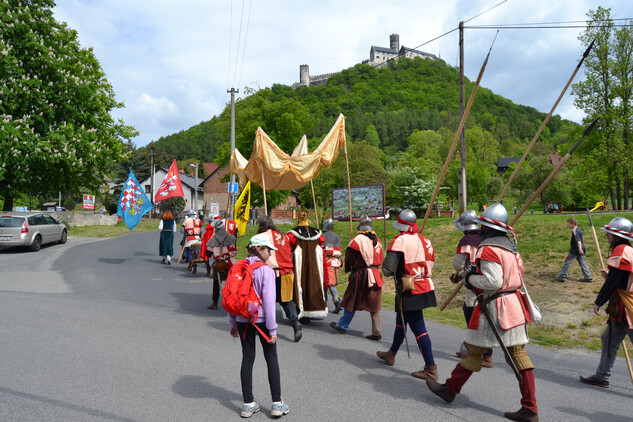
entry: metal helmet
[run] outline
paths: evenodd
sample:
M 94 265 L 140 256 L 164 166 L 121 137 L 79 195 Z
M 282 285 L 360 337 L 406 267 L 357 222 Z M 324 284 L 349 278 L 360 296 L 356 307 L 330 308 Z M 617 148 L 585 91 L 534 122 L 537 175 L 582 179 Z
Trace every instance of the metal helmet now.
M 629 220 L 625 218 L 621 217 L 616 217 L 609 222 L 609 224 L 601 228 L 601 230 L 619 237 L 626 239 L 630 241 L 633 240 L 633 223 Z
M 477 230 L 478 226 L 476 221 L 477 217 L 475 210 L 470 209 L 462 213 L 458 218 L 454 220 L 454 226 L 459 230 L 463 232 L 471 230 Z
M 196 211 L 192 209 L 189 209 L 186 214 L 187 217 L 193 217 L 197 215 Z
M 358 231 L 371 231 L 373 230 L 372 225 L 373 220 L 366 214 L 362 215 L 358 225 L 357 228 Z
M 399 231 L 404 232 L 408 231 L 410 226 L 417 222 L 417 217 L 414 211 L 409 209 L 405 209 L 399 213 L 398 219 L 392 224 L 393 228 Z M 400 221 L 406 222 L 407 224 L 401 223 Z
M 491 228 L 502 232 L 511 233 L 509 229 L 499 225 L 485 221 L 481 217 L 484 217 L 502 223 L 506 225 L 508 224 L 508 214 L 504 206 L 500 203 L 496 203 L 488 207 L 483 212 L 480 217 L 477 217 L 476 218 L 476 222 L 481 225 L 486 226 Z
M 332 218 L 327 218 L 329 219 L 324 220 L 322 224 L 322 228 L 323 232 L 333 231 L 334 222 Z

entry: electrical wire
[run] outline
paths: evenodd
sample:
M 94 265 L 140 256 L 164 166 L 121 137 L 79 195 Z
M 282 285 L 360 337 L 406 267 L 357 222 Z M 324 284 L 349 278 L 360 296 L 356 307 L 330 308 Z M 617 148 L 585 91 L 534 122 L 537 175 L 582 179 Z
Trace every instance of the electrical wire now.
M 242 6 L 241 10 L 240 23 L 238 35 L 238 40 L 235 59 L 235 66 L 233 80 L 233 85 L 231 86 L 235 87 L 235 81 L 237 73 L 237 66 L 239 55 L 241 40 L 242 28 L 244 9 L 245 0 L 242 0 Z
M 471 18 L 464 21 L 462 22 L 464 23 L 468 22 L 490 11 L 504 3 L 508 1 L 509 0 L 504 0 L 499 3 L 484 11 L 476 15 Z
M 238 86 L 240 86 L 241 82 L 244 65 L 245 54 L 247 42 L 250 19 L 252 4 L 252 0 L 250 0 L 249 4 L 249 8 L 246 27 L 244 45 L 243 49 L 241 66 L 240 71 L 240 76 L 238 80 Z

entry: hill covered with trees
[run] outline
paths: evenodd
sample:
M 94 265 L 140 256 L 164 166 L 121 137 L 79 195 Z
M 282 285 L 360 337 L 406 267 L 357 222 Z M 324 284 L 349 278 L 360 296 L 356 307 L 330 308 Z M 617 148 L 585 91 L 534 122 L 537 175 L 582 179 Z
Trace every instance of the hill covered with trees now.
M 247 96 L 236 102 L 236 147 L 247 157 L 251 154 L 256 127 L 262 127 L 282 149 L 290 153 L 305 133 L 308 137 L 310 148 L 315 148 L 329 130 L 340 112 L 345 115 L 350 154 L 350 172 L 353 185 L 387 183 L 388 205 L 395 208 L 410 207 L 422 210 L 428 202 L 459 122 L 459 72 L 443 61 L 416 58 L 392 61 L 383 69 L 360 64 L 332 76 L 326 86 L 300 87 L 296 89 L 280 84 L 256 91 L 246 89 Z M 480 86 L 466 126 L 466 134 L 469 200 L 482 204 L 501 188 L 503 181 L 496 174 L 497 158 L 522 155 L 546 115 L 533 108 L 517 104 Z M 155 148 L 178 160 L 193 158 L 227 165 L 229 159 L 230 107 L 226 108 L 221 114 L 188 129 L 159 139 L 155 143 Z M 533 151 L 534 157 L 540 157 L 537 167 L 547 177 L 549 167 L 549 156 L 564 148 L 569 136 L 579 131 L 576 124 L 554 115 L 549 121 Z M 344 160 L 340 159 L 329 169 L 325 169 L 315 181 L 318 204 L 327 208 L 331 188 L 344 186 Z M 441 200 L 457 199 L 456 159 L 445 182 Z M 525 196 L 533 191 L 529 185 L 538 181 L 531 175 L 534 169 L 527 165 L 524 177 L 516 182 Z M 576 199 L 555 188 L 549 195 L 572 204 Z M 312 206 L 312 193 L 299 192 L 304 206 Z M 475 84 L 466 80 L 466 99 Z M 255 204 L 262 195 L 255 193 Z

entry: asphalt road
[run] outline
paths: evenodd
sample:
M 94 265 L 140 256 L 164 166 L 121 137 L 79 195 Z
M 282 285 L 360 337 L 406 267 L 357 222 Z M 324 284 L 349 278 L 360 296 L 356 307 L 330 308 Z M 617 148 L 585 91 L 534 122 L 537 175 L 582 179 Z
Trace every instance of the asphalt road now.
M 185 265 L 162 266 L 157 255 L 158 232 L 125 235 L 102 240 L 71 237 L 66 245 L 50 245 L 35 253 L 19 250 L 0 250 L 0 308 L 3 322 L 0 326 L 0 421 L 195 421 L 238 420 L 242 401 L 239 377 L 241 347 L 229 334 L 225 312 L 206 310 L 212 286 L 203 271 L 195 275 L 187 273 Z M 376 420 L 485 421 L 503 420 L 503 412 L 520 408 L 518 384 L 498 349 L 495 353 L 495 367 L 473 375 L 452 404 L 446 404 L 429 392 L 424 382 L 409 375 L 424 366 L 420 352 L 412 348 L 410 360 L 403 345 L 393 367 L 387 367 L 375 355 L 375 351 L 389 349 L 396 315 L 390 311 L 382 312 L 383 341 L 375 342 L 363 338 L 370 332 L 369 314 L 358 312 L 347 335 L 335 333 L 329 326 L 335 315 L 305 326 L 303 339 L 298 343 L 292 342 L 292 328 L 279 317 L 280 323 L 278 348 L 282 382 L 282 393 L 292 412 L 283 418 L 304 421 Z M 623 358 L 617 360 L 609 390 L 580 384 L 577 376 L 594 372 L 599 355 L 582 351 L 553 352 L 533 345 L 527 347 L 535 366 L 537 397 L 541 421 L 631 421 L 633 389 Z M 464 336 L 463 330 L 438 324 L 427 323 L 442 383 L 458 361 L 453 355 Z M 253 420 L 270 419 L 270 398 L 263 357 L 259 348 L 254 374 L 254 394 L 264 409 Z

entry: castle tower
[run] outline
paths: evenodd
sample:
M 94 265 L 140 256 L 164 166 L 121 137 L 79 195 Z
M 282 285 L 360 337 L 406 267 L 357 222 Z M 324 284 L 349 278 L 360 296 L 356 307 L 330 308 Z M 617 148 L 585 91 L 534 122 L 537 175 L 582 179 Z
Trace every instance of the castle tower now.
M 304 65 L 300 65 L 300 85 L 302 85 L 307 87 L 310 85 L 309 66 L 306 64 L 302 64 Z
M 390 47 L 392 50 L 399 51 L 400 47 L 399 40 L 399 35 L 397 34 L 391 34 L 390 37 Z

